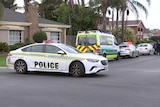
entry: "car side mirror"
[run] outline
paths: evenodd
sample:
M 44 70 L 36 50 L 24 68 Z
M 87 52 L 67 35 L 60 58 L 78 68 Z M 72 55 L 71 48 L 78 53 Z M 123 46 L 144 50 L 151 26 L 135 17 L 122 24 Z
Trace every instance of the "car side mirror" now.
M 57 52 L 59 53 L 58 54 L 64 55 L 65 53 L 65 52 L 61 50 Z

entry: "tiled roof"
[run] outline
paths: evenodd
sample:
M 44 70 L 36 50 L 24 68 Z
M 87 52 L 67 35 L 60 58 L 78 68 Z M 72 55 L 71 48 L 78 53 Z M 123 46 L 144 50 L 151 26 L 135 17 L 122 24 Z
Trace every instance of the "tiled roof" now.
M 16 22 L 28 22 L 27 19 L 27 14 L 25 13 L 20 13 L 10 9 L 6 8 L 4 10 L 4 16 L 1 21 Z M 48 24 L 63 25 L 67 25 L 65 24 L 54 21 L 49 20 L 42 18 L 39 17 L 38 19 L 39 23 L 44 24 Z
M 127 20 L 127 21 L 124 21 L 125 24 L 127 24 L 127 26 L 138 26 L 142 22 L 142 24 L 144 23 L 141 20 Z M 118 25 L 122 25 L 122 21 L 118 21 Z M 116 21 L 114 21 L 114 25 L 116 25 Z M 112 21 L 109 22 L 112 23 Z M 144 25 L 143 25 L 144 26 Z

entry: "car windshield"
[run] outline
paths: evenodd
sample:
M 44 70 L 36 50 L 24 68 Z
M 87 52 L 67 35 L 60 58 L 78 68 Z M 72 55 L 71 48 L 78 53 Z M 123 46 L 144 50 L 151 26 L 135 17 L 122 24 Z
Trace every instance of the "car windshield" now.
M 74 47 L 69 45 L 59 45 L 60 49 L 61 48 L 68 53 L 82 53 Z
M 86 36 L 80 37 L 78 39 L 78 44 L 81 45 L 92 45 L 96 44 L 96 40 L 97 42 L 96 37 L 97 36 L 91 35 L 90 36 Z

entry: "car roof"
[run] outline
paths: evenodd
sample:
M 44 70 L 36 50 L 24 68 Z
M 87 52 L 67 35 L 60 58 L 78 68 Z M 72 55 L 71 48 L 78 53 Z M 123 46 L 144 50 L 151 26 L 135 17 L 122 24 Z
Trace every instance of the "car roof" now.
M 133 45 L 132 42 L 122 42 L 122 44 L 121 42 L 119 46 L 126 46 Z
M 45 44 L 57 46 L 64 45 L 66 44 L 58 43 L 32 43 L 34 44 L 27 45 L 20 48 L 18 49 L 22 49 L 30 46 L 39 45 L 45 45 Z
M 35 43 L 30 45 L 45 45 L 46 44 L 58 46 L 60 45 L 64 45 L 66 44 L 58 43 Z

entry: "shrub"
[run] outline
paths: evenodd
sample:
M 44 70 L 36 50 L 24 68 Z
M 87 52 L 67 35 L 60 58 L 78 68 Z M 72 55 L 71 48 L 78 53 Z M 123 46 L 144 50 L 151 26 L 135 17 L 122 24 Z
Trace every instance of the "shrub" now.
M 5 42 L 0 42 L 0 52 L 2 53 L 9 52 L 9 47 L 7 43 Z
M 44 41 L 42 40 L 47 40 L 47 36 L 45 32 L 40 31 L 40 32 L 35 33 L 33 36 L 34 43 L 35 42 L 40 43 Z
M 25 43 L 17 43 L 13 45 L 8 46 L 10 47 L 10 51 L 13 50 L 17 49 L 21 47 L 25 46 Z
M 30 38 L 26 38 L 24 42 L 25 45 L 28 45 L 32 43 L 29 39 Z
M 136 35 L 134 33 L 133 29 L 132 29 L 129 27 L 127 27 L 125 33 L 124 37 L 124 41 L 130 41 L 134 43 L 136 43 Z M 112 33 L 113 33 L 114 36 L 115 34 L 117 41 L 118 39 L 118 43 L 119 42 L 123 41 L 121 40 L 122 38 L 121 33 L 122 35 L 122 29 L 121 26 L 118 30 L 118 35 L 116 35 L 116 31 L 117 32 L 115 28 Z

